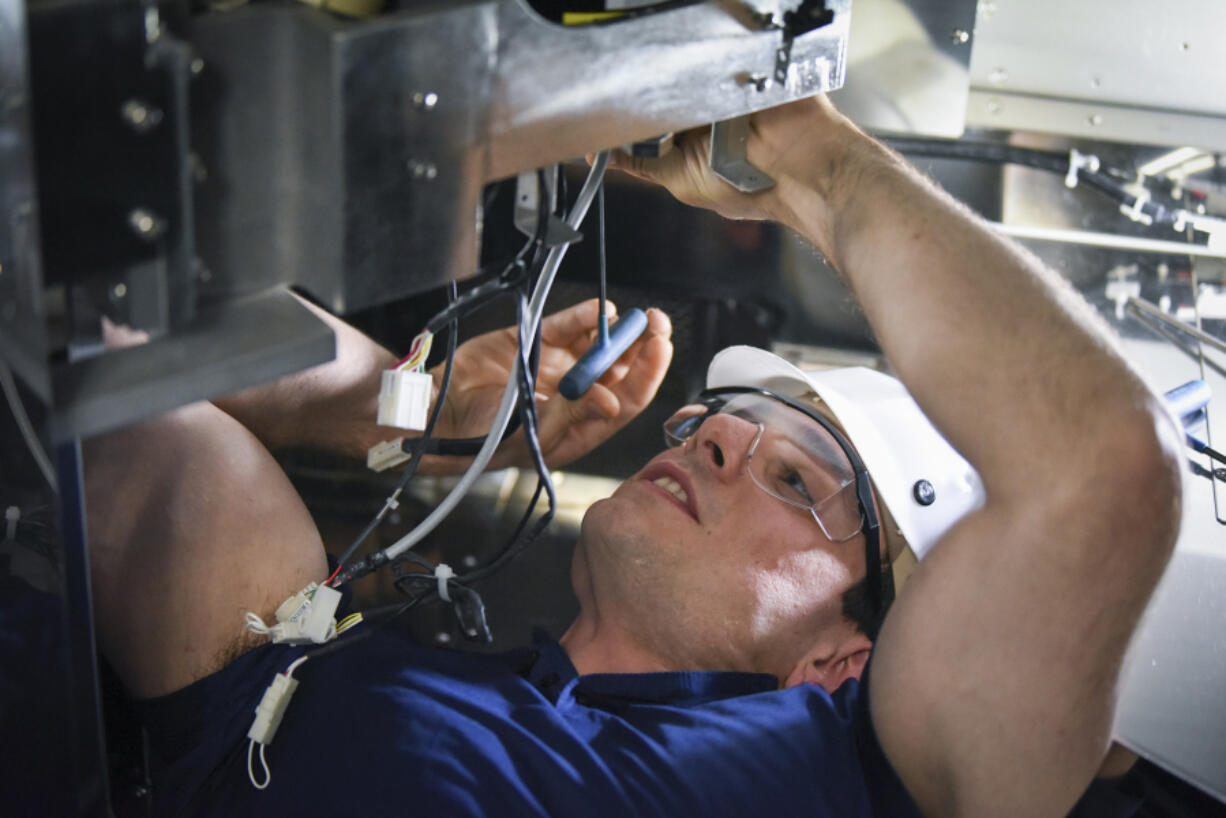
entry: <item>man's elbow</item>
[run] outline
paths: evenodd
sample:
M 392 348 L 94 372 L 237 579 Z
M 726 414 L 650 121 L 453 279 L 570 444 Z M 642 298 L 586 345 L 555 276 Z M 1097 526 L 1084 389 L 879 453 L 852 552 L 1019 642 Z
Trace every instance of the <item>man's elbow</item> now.
M 1133 549 L 1139 569 L 1161 571 L 1172 551 L 1179 532 L 1182 504 L 1182 481 L 1185 461 L 1183 435 L 1176 422 L 1155 397 L 1147 408 L 1116 436 L 1112 445 L 1111 463 L 1114 474 L 1109 484 L 1112 496 L 1108 501 L 1115 524 L 1113 551 Z

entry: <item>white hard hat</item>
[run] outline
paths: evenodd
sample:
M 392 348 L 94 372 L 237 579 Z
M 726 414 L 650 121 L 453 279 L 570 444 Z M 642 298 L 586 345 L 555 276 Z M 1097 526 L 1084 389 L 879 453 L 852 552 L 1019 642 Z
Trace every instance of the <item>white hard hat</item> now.
M 762 388 L 794 398 L 814 391 L 829 408 L 862 459 L 879 495 L 917 558 L 922 558 L 953 524 L 983 504 L 984 490 L 978 474 L 932 425 L 900 381 L 888 375 L 862 367 L 806 371 L 765 350 L 747 346 L 733 346 L 718 353 L 708 368 L 707 387 L 742 386 Z

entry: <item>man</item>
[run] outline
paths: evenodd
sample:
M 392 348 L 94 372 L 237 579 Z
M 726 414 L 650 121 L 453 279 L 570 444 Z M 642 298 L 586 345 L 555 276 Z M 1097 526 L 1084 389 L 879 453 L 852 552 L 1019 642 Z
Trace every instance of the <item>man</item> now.
M 661 455 L 585 517 L 572 574 L 582 613 L 564 637 L 504 659 L 479 659 L 408 648 L 381 636 L 295 667 L 300 684 L 266 760 L 272 780 L 263 794 L 251 788 L 267 783 L 243 738 L 263 690 L 302 650 L 253 646 L 239 629 L 244 610 L 265 613 L 326 570 L 317 534 L 301 502 L 243 424 L 266 443 L 363 441 L 356 419 L 373 416 L 373 393 L 364 382 L 391 360 L 342 329 L 340 359 L 365 359 L 365 365 L 326 368 L 222 402 L 181 412 L 99 443 L 86 454 L 101 646 L 134 692 L 144 703 L 156 747 L 168 761 L 165 807 L 229 814 L 289 811 L 554 814 L 813 812 L 818 814 L 1061 815 L 1074 804 L 1107 753 L 1116 680 L 1126 644 L 1174 543 L 1178 519 L 1178 438 L 1160 406 L 1060 278 L 1002 239 L 817 98 L 757 114 L 747 143 L 748 159 L 778 181 L 771 191 L 742 195 L 710 174 L 705 136 L 687 133 L 663 160 L 621 160 L 621 169 L 666 185 L 679 199 L 735 218 L 773 218 L 809 239 L 847 279 L 893 368 L 932 422 L 977 470 L 984 497 L 935 542 L 900 592 L 874 644 L 844 609 L 875 560 L 889 557 L 870 540 L 895 527 L 855 465 L 859 454 L 836 425 L 770 396 L 748 408 L 717 400 L 673 426 L 681 445 Z M 653 394 L 668 358 L 666 318 L 655 313 L 650 333 L 587 403 L 568 408 L 549 389 L 595 323 L 591 307 L 581 305 L 547 325 L 542 422 L 555 465 L 583 451 L 638 410 Z M 488 354 L 465 356 L 447 435 L 481 428 L 512 355 L 509 336 L 475 340 Z M 787 440 L 823 457 L 827 489 L 782 498 L 799 483 L 762 466 Z M 122 457 L 136 449 L 159 466 L 133 478 Z

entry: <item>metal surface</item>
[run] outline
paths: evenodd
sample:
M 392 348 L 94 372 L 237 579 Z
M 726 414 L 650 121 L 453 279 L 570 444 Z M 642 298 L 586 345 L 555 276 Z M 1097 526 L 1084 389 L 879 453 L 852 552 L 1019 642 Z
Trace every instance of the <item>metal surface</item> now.
M 751 77 L 771 73 L 781 34 L 754 21 L 739 2 L 705 3 L 609 24 L 566 28 L 547 22 L 519 0 L 501 0 L 408 11 L 359 23 L 343 22 L 308 8 L 264 4 L 193 18 L 190 37 L 207 65 L 195 94 L 202 102 L 194 123 L 195 141 L 209 174 L 199 193 L 200 250 L 213 274 L 207 291 L 220 295 L 247 292 L 279 283 L 299 283 L 340 313 L 376 304 L 471 274 L 476 269 L 478 196 L 483 183 L 588 153 L 735 116 L 840 86 L 843 79 L 850 0 L 833 2 L 834 22 L 795 39 L 787 83 L 753 83 Z M 764 2 L 758 10 L 782 14 L 788 3 Z
M 992 226 L 1001 233 L 1016 238 L 1085 245 L 1104 248 L 1162 254 L 1206 257 L 1226 259 L 1226 252 L 1202 245 L 1163 239 L 1128 236 L 1108 233 L 1036 226 L 997 223 Z
M 190 402 L 220 396 L 331 360 L 336 352 L 332 330 L 284 290 L 247 297 L 201 313 L 193 324 L 178 333 L 141 345 L 113 351 L 57 369 L 54 374 L 54 412 L 50 421 L 51 435 L 56 441 L 89 437 L 175 408 Z
M 960 136 L 964 129 L 972 48 L 979 48 L 974 37 L 977 0 L 855 0 L 848 46 L 846 83 L 830 96 L 838 108 L 865 129 L 877 132 L 902 133 L 954 138 Z
M 1215 521 L 1212 487 L 1207 479 L 1187 474 L 1184 483 L 1182 527 L 1176 553 L 1151 603 L 1130 652 L 1120 696 L 1115 732 L 1118 741 L 1177 775 L 1226 801 L 1226 709 L 1221 702 L 1226 680 L 1226 529 Z M 1196 364 L 1128 319 L 1116 322 L 1105 309 L 1103 314 L 1125 334 L 1125 348 L 1129 358 L 1141 368 L 1156 389 L 1165 391 L 1202 376 Z M 1212 427 L 1220 436 L 1226 428 L 1226 379 L 1210 371 L 1206 377 L 1216 397 L 1208 406 Z
M 25 5 L 21 0 L 0 0 L 0 353 L 17 375 L 45 401 L 50 397 L 50 383 L 46 360 L 47 353 L 43 325 L 43 292 L 31 143 Z
M 1041 131 L 1121 141 L 1226 149 L 1226 54 L 1218 41 L 1226 20 L 1226 6 L 1218 0 L 1187 0 L 1162 6 L 1094 0 L 1078 2 L 993 0 L 981 3 L 971 68 L 972 99 L 967 114 L 968 124 Z

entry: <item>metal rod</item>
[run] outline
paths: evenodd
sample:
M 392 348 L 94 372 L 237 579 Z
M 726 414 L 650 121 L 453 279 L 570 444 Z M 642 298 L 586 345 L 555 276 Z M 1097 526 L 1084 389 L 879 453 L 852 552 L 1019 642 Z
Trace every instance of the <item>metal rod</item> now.
M 1226 251 L 1211 248 L 1207 246 L 1182 242 L 1126 236 L 1098 232 L 1006 224 L 991 221 L 992 226 L 1000 233 L 1017 238 L 1087 245 L 1124 250 L 1130 250 L 1163 254 L 1197 256 L 1226 259 Z
M 1129 296 L 1128 305 L 1152 317 L 1165 324 L 1173 327 L 1220 351 L 1226 352 L 1226 343 L 1194 327 L 1170 317 L 1155 305 L 1134 296 Z

